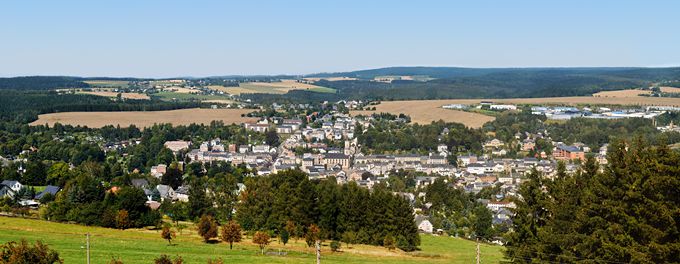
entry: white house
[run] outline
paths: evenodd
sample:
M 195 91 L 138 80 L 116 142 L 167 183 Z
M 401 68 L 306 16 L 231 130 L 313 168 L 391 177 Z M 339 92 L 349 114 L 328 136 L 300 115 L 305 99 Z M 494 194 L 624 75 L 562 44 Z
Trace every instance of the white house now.
M 429 234 L 433 233 L 433 227 L 431 223 L 427 218 L 427 217 L 421 215 L 417 215 L 415 219 L 416 221 L 416 225 L 418 226 L 418 230 L 421 232 L 427 233 Z
M 20 182 L 12 180 L 4 180 L 0 185 L 4 185 L 10 188 L 12 191 L 17 192 L 22 188 L 23 188 L 23 186 Z

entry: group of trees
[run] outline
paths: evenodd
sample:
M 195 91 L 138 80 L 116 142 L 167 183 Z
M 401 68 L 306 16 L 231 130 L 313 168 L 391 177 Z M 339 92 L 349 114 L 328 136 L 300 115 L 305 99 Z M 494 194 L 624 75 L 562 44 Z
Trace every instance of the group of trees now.
M 319 239 L 341 240 L 351 243 L 382 245 L 386 236 L 395 238 L 399 248 L 409 251 L 416 249 L 420 242 L 411 207 L 406 200 L 389 192 L 384 186 L 375 186 L 372 191 L 362 188 L 353 183 L 338 185 L 332 177 L 318 182 L 310 181 L 305 173 L 293 169 L 265 177 L 249 178 L 246 181 L 247 190 L 242 193 L 237 209 L 236 219 L 245 230 L 258 231 L 270 231 L 280 236 L 304 237 L 310 233 L 310 226 L 315 225 L 319 227 Z
M 373 122 L 371 126 L 362 131 L 363 127 L 357 126 L 355 133 L 364 151 L 372 153 L 407 152 L 426 153 L 430 151 L 436 151 L 439 144 L 446 144 L 452 152 L 462 152 L 481 153 L 482 146 L 485 136 L 481 130 L 468 128 L 461 124 L 457 123 L 446 123 L 442 121 L 435 122 L 426 125 L 414 124 L 405 125 L 387 120 L 380 120 Z M 448 134 L 442 134 L 445 128 L 449 130 Z
M 677 169 L 680 159 L 680 153 L 669 149 L 665 144 L 650 144 L 639 137 L 629 142 L 617 141 L 609 146 L 608 165 L 601 170 L 595 160 L 590 157 L 576 174 L 567 174 L 561 165 L 554 181 L 533 170 L 519 189 L 520 198 L 516 199 L 517 208 L 513 220 L 513 231 L 508 236 L 506 256 L 514 263 L 556 262 L 629 263 L 677 263 L 680 255 L 680 232 L 679 223 L 680 201 L 678 193 L 680 189 L 680 173 Z
M 49 203 L 43 217 L 55 221 L 70 221 L 88 225 L 94 225 L 124 229 L 133 227 L 154 226 L 159 225 L 161 218 L 159 212 L 152 210 L 145 205 L 147 198 L 143 190 L 129 186 L 106 188 L 102 185 L 101 168 L 95 163 L 86 163 L 76 169 L 74 178 L 68 181 L 63 190 L 59 192 L 54 202 Z
M 425 190 L 426 192 L 425 201 L 432 204 L 427 211 L 433 226 L 444 229 L 447 233 L 457 235 L 461 237 L 478 237 L 489 241 L 495 236 L 501 234 L 508 229 L 496 228 L 492 225 L 492 212 L 485 205 L 478 202 L 475 194 L 467 192 L 460 188 L 447 183 L 442 179 L 437 179 L 435 182 L 427 186 Z

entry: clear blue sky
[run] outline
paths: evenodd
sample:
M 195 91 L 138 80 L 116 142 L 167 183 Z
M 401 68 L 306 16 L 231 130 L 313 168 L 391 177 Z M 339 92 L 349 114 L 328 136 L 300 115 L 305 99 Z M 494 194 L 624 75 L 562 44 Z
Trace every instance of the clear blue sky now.
M 3 1 L 0 8 L 0 76 L 39 75 L 168 77 L 181 76 L 205 76 L 239 74 L 296 74 L 339 71 L 391 66 L 533 67 L 548 66 L 680 66 L 680 1 L 589 1 L 566 0 L 514 1 L 329 1 L 149 1 L 145 0 L 121 1 L 51 1 Z

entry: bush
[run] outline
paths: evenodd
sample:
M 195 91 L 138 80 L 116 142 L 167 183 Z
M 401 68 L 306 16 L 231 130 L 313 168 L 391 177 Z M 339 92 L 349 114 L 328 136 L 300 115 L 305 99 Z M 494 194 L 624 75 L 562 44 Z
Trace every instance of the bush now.
M 170 245 L 172 245 L 172 238 L 173 240 L 176 236 L 175 232 L 171 230 L 170 226 L 169 225 L 165 225 L 162 229 L 161 236 L 163 239 L 167 240 Z
M 399 237 L 397 240 L 397 244 L 396 246 L 400 249 L 406 252 L 410 252 L 416 250 L 415 246 L 409 243 L 408 240 L 404 237 L 403 236 L 399 236 Z
M 337 252 L 341 247 L 341 243 L 338 241 L 333 241 L 330 243 L 330 247 L 332 251 L 333 252 Z
M 123 264 L 123 261 L 119 258 L 112 257 L 110 261 L 109 259 L 109 263 L 108 261 L 107 264 Z
M 290 236 L 289 232 L 285 229 L 283 229 L 280 234 L 280 238 L 282 243 L 285 245 L 286 245 L 289 240 Z
M 264 256 L 264 250 L 266 246 L 270 243 L 270 236 L 265 232 L 264 232 L 259 231 L 255 233 L 253 237 L 253 243 L 258 244 L 261 250 L 261 252 Z
M 0 246 L 0 263 L 17 263 L 46 264 L 63 263 L 56 251 L 49 249 L 47 245 L 43 244 L 41 241 L 37 241 L 34 246 L 28 244 L 26 240 L 22 239 L 19 243 L 12 241 Z
M 387 249 L 391 251 L 391 250 L 395 249 L 395 243 L 394 239 L 391 235 L 387 235 L 383 240 L 383 246 L 387 248 Z
M 232 220 L 222 227 L 221 235 L 221 239 L 225 242 L 229 243 L 231 250 L 233 247 L 233 243 L 236 242 L 240 242 L 242 238 L 241 228 L 239 224 Z
M 198 229 L 198 234 L 202 237 L 203 237 L 205 242 L 207 242 L 211 239 L 217 237 L 218 234 L 217 225 L 213 217 L 209 215 L 203 215 L 200 219 L 197 227 Z
M 156 264 L 182 264 L 184 263 L 182 258 L 181 256 L 177 256 L 173 261 L 168 255 L 162 254 L 160 257 L 155 259 L 154 262 Z

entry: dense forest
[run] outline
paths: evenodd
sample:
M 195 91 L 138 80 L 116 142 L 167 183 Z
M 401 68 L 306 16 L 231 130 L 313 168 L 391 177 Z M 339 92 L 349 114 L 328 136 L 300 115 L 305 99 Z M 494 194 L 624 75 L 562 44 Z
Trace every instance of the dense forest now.
M 403 152 L 425 154 L 436 151 L 439 144 L 446 144 L 453 152 L 460 152 L 481 153 L 482 148 L 482 144 L 486 137 L 480 129 L 470 129 L 459 123 L 447 123 L 440 121 L 424 125 L 416 124 L 406 125 L 399 123 L 383 120 L 378 120 L 369 127 L 364 130 L 362 126 L 357 126 L 356 133 L 358 140 L 365 152 L 379 154 Z M 448 128 L 448 133 L 443 131 Z
M 312 224 L 319 225 L 322 239 L 341 240 L 351 243 L 382 245 L 388 236 L 393 238 L 400 249 L 407 251 L 413 251 L 421 244 L 411 207 L 407 200 L 388 191 L 385 186 L 376 186 L 370 191 L 353 183 L 338 185 L 333 177 L 313 183 L 304 172 L 292 170 L 265 177 L 248 178 L 246 182 L 246 191 L 241 194 L 240 202 L 237 206 L 237 219 L 245 230 L 274 230 L 278 233 L 282 232 L 291 220 L 298 229 L 296 237 L 306 233 L 306 228 Z
M 0 98 L 0 120 L 28 123 L 37 119 L 37 115 L 45 113 L 79 111 L 143 111 L 166 110 L 201 107 L 201 104 L 197 102 L 167 102 L 156 100 L 130 100 L 118 101 L 105 97 L 92 95 L 78 94 L 60 94 L 54 91 L 25 91 L 5 90 Z
M 277 100 L 308 101 L 350 99 L 363 100 L 367 99 L 380 100 L 472 98 L 499 98 L 577 96 L 589 95 L 601 91 L 645 87 L 659 81 L 680 79 L 680 68 L 524 68 L 514 69 L 508 68 L 484 69 L 437 67 L 397 67 L 344 73 L 322 74 L 309 75 L 309 77 L 347 77 L 358 78 L 354 80 L 334 81 L 321 80 L 314 84 L 336 89 L 338 94 L 321 94 L 303 91 L 296 91 L 281 95 L 253 94 L 242 95 L 243 97 L 267 102 Z M 381 76 L 403 76 L 428 76 L 435 79 L 424 81 L 399 80 L 388 83 L 371 81 L 374 77 Z
M 532 171 L 519 190 L 520 198 L 516 199 L 517 208 L 513 220 L 513 230 L 508 237 L 506 256 L 514 263 L 572 263 L 576 262 L 599 263 L 678 263 L 680 259 L 680 194 L 680 176 L 676 167 L 680 160 L 680 154 L 667 148 L 665 144 L 651 145 L 640 137 L 628 142 L 618 141 L 611 144 L 606 167 L 601 171 L 593 158 L 589 158 L 579 171 L 572 175 L 565 173 L 563 166 L 559 167 L 556 179 L 543 178 L 538 171 Z
M 86 83 L 85 83 L 83 78 L 73 77 L 43 76 L 29 76 L 25 77 L 0 78 L 0 90 L 52 90 L 62 88 L 86 88 L 91 87 Z

